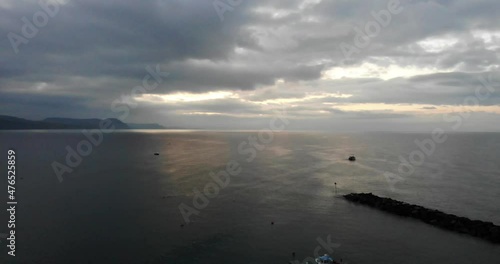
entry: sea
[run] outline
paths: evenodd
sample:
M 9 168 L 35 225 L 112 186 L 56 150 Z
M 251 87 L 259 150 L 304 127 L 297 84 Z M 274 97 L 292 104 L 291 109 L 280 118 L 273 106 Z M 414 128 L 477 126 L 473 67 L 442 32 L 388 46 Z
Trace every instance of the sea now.
M 86 135 L 80 130 L 61 131 L 0 131 L 0 166 L 3 176 L 0 182 L 2 202 L 0 213 L 0 263 L 46 264 L 173 263 L 240 263 L 244 264 L 311 263 L 315 256 L 326 254 L 343 263 L 389 264 L 414 263 L 500 263 L 500 246 L 477 238 L 440 229 L 416 220 L 397 216 L 346 201 L 342 195 L 354 192 L 367 192 L 466 217 L 500 224 L 500 133 L 449 133 L 437 138 L 430 133 L 360 133 L 237 131 L 138 130 Z M 15 152 L 15 192 L 8 194 L 8 150 Z M 11 217 L 11 201 L 15 201 L 15 228 L 7 227 Z M 11 242 L 15 245 L 15 256 L 9 255 Z M 355 162 L 346 160 L 351 154 L 357 158 Z M 8 239 L 14 230 L 16 240 Z

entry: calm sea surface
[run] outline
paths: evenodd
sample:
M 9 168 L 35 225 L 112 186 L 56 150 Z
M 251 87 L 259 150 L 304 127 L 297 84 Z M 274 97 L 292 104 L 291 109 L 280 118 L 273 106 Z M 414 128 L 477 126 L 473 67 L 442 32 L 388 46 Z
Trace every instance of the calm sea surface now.
M 285 263 L 294 260 L 292 252 L 296 253 L 296 260 L 301 262 L 318 250 L 322 255 L 332 249 L 334 257 L 348 263 L 500 263 L 500 246 L 467 236 L 445 231 L 411 219 L 397 217 L 366 207 L 349 203 L 338 196 L 351 192 L 369 192 L 467 217 L 500 224 L 500 134 L 488 133 L 450 134 L 446 142 L 436 145 L 432 155 L 425 155 L 423 164 L 413 166 L 414 172 L 403 174 L 398 172 L 401 162 L 399 156 L 409 159 L 411 153 L 420 149 L 413 141 L 431 138 L 429 134 L 404 134 L 382 133 L 358 134 L 298 133 L 285 132 L 274 134 L 272 141 L 258 146 L 253 160 L 248 161 L 251 153 L 247 138 L 257 136 L 257 132 L 191 132 L 187 131 L 161 132 L 130 131 L 107 134 L 99 146 L 59 182 L 51 166 L 54 161 L 64 164 L 68 146 L 74 149 L 85 138 L 80 131 L 40 131 L 36 132 L 0 132 L 0 165 L 4 176 L 0 183 L 2 203 L 0 214 L 0 233 L 7 233 L 7 150 L 12 147 L 17 153 L 17 168 L 16 257 L 7 256 L 6 239 L 1 238 L 0 263 L 52 264 L 73 263 Z M 206 207 L 198 210 L 193 203 L 194 189 L 202 190 L 214 182 L 208 173 L 224 170 L 229 161 L 239 162 L 242 172 L 231 177 L 228 185 L 210 199 Z M 198 213 L 190 216 L 191 223 L 185 223 L 179 208 L 181 204 L 191 207 Z M 384 175 L 387 171 L 401 176 L 393 187 Z M 359 159 L 355 162 L 345 161 L 351 153 Z

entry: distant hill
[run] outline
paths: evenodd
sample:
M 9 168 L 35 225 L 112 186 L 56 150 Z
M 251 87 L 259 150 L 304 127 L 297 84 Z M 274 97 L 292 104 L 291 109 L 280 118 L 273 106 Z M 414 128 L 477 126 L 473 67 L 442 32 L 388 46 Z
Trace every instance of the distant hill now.
M 15 117 L 7 116 L 0 115 L 0 129 L 69 129 L 73 128 L 64 124 L 51 123 L 47 123 L 42 121 L 34 121 Z
M 41 121 L 37 121 L 14 117 L 10 116 L 0 115 L 0 130 L 19 130 L 42 129 L 99 129 L 102 119 L 83 119 L 61 118 L 47 118 Z M 157 124 L 127 124 L 115 118 L 109 118 L 116 130 L 117 129 L 163 129 L 165 128 Z
M 75 128 L 94 129 L 100 128 L 100 122 L 103 120 L 99 119 L 81 119 L 61 118 L 47 118 L 42 121 L 49 124 L 64 125 Z M 119 120 L 114 118 L 110 118 L 109 121 L 111 121 L 115 129 L 129 129 L 130 127 L 126 124 Z

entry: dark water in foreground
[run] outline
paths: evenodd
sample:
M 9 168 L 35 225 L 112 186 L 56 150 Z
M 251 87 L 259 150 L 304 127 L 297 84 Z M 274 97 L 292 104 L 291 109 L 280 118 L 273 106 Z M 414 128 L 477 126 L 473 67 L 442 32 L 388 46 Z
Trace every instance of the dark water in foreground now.
M 74 147 L 84 138 L 80 132 L 0 132 L 1 166 L 6 173 L 7 148 L 12 147 L 17 151 L 17 188 L 16 258 L 8 257 L 5 239 L 1 238 L 0 263 L 289 263 L 294 250 L 299 261 L 313 255 L 318 245 L 321 254 L 327 253 L 320 241 L 332 240 L 334 257 L 353 263 L 500 263 L 500 247 L 478 239 L 441 230 L 414 220 L 401 218 L 344 201 L 337 195 L 352 192 L 370 192 L 472 218 L 500 223 L 500 134 L 453 134 L 445 143 L 437 144 L 435 152 L 410 175 L 406 175 L 391 189 L 383 172 L 398 173 L 399 155 L 408 158 L 411 152 L 418 149 L 413 140 L 431 138 L 426 134 L 358 134 L 280 133 L 250 162 L 246 161 L 250 154 L 240 155 L 237 146 L 257 132 L 118 132 L 106 136 L 102 144 L 96 148 L 60 184 L 50 166 L 53 161 L 64 163 L 67 145 Z M 178 207 L 183 203 L 193 207 L 193 188 L 201 190 L 212 181 L 208 172 L 222 170 L 230 160 L 239 161 L 242 169 L 216 197 L 209 200 L 208 206 L 191 217 L 192 222 L 181 227 L 184 221 Z M 7 211 L 2 209 L 0 213 L 0 233 L 7 233 Z M 6 176 L 0 184 L 3 208 L 7 197 Z M 352 164 L 344 159 L 350 154 L 356 154 L 358 161 Z M 338 185 L 336 196 L 334 182 Z

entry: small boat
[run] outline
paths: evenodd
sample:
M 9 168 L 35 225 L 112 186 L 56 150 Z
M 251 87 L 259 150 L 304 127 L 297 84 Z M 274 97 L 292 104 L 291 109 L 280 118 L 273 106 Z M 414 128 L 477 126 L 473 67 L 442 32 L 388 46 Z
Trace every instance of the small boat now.
M 157 152 L 154 153 L 155 156 L 159 156 L 160 154 Z
M 356 159 L 354 155 L 350 155 L 352 156 L 349 156 L 348 160 L 351 161 L 356 161 Z
M 319 264 L 339 264 L 333 258 L 326 254 L 322 256 L 315 259 L 316 263 Z

